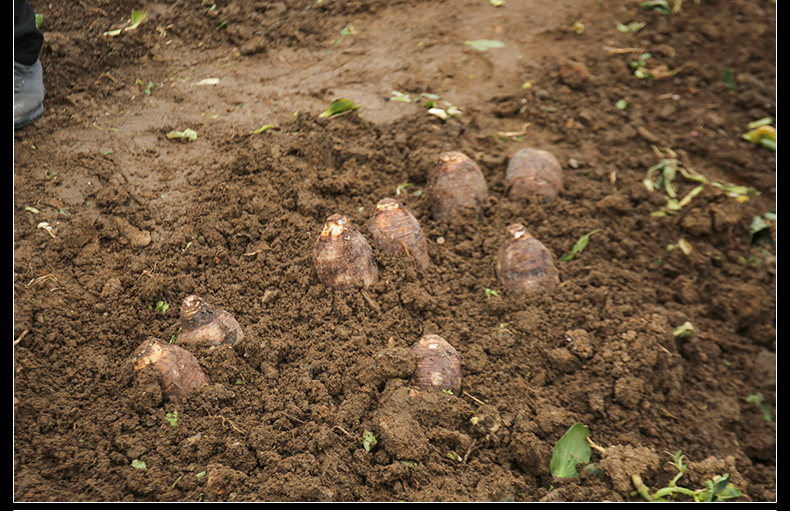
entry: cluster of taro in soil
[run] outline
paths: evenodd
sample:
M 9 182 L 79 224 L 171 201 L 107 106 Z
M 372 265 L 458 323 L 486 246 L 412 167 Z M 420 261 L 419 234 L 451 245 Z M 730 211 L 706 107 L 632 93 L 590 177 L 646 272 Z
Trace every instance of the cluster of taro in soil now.
M 199 296 L 189 295 L 181 303 L 181 325 L 174 344 L 152 337 L 145 340 L 133 354 L 133 367 L 139 372 L 150 365 L 157 369 L 164 398 L 178 398 L 209 382 L 198 361 L 187 349 L 179 346 L 236 344 L 244 335 L 239 323 L 230 313 L 207 302 Z M 352 226 L 346 216 L 334 213 L 326 221 L 313 249 L 313 266 L 318 280 L 327 287 L 340 290 L 369 287 L 378 281 L 378 268 L 371 245 L 366 236 Z M 496 273 L 500 283 L 513 293 L 537 293 L 551 291 L 561 282 L 550 251 L 518 222 L 507 227 L 507 236 L 500 246 L 496 258 Z M 489 194 L 485 177 L 478 164 L 462 152 L 451 151 L 441 153 L 427 179 L 427 201 L 433 220 L 446 220 L 464 208 L 481 210 Z M 417 218 L 392 198 L 385 198 L 379 201 L 368 222 L 367 233 L 380 253 L 410 257 L 417 269 L 426 270 L 431 264 L 426 240 Z M 562 186 L 562 166 L 552 152 L 531 148 L 519 150 L 511 159 L 505 177 L 505 195 L 512 200 L 531 198 L 548 201 L 556 197 Z M 416 365 L 411 380 L 419 388 L 459 394 L 461 387 L 461 363 L 457 350 L 441 336 L 426 333 L 413 347 Z

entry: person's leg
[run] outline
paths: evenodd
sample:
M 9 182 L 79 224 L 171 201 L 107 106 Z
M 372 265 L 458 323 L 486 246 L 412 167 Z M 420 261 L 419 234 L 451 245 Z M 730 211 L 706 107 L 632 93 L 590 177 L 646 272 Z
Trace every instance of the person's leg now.
M 27 0 L 14 0 L 14 61 L 24 65 L 31 66 L 38 60 L 43 43 L 44 38 L 42 33 L 38 30 L 35 24 L 35 13 L 32 7 Z
M 35 25 L 35 12 L 27 0 L 14 0 L 14 128 L 16 129 L 27 125 L 41 117 L 44 111 L 43 102 L 45 91 L 43 80 L 42 68 L 39 58 L 44 39 L 43 35 Z

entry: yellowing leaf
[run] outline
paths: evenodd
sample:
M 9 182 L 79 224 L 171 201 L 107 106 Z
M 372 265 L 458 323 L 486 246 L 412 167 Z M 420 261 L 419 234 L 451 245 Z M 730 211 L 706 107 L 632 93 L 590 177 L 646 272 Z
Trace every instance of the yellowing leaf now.
M 473 40 L 465 41 L 465 45 L 469 46 L 479 51 L 486 51 L 492 48 L 501 48 L 506 46 L 504 42 L 497 40 L 493 40 L 483 39 L 481 40 Z
M 197 137 L 197 132 L 191 129 L 186 129 L 182 131 L 174 130 L 167 133 L 167 139 L 186 139 L 189 141 L 194 141 Z
M 140 10 L 133 10 L 131 14 L 131 18 L 129 23 L 126 27 L 118 29 L 111 30 L 103 33 L 104 36 L 115 37 L 119 35 L 123 32 L 136 29 L 142 22 L 146 16 L 145 12 Z

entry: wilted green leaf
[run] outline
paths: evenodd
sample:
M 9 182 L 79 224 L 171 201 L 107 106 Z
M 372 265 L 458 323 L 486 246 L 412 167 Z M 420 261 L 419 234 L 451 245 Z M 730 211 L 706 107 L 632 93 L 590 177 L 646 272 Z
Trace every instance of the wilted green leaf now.
M 699 494 L 698 501 L 703 502 L 711 502 L 728 500 L 742 496 L 742 493 L 736 488 L 732 484 L 729 480 L 729 474 L 725 474 L 722 476 L 717 477 L 713 480 L 706 480 L 706 490 Z
M 389 99 L 389 101 L 399 101 L 409 103 L 413 102 L 412 101 L 412 100 L 408 94 L 405 94 L 398 91 L 392 91 L 392 95 Z
M 767 124 L 760 124 L 753 127 L 742 136 L 742 138 L 748 141 L 762 146 L 769 149 L 776 151 L 776 128 Z
M 550 470 L 553 476 L 560 478 L 577 477 L 580 475 L 575 466 L 581 463 L 587 464 L 590 460 L 591 454 L 591 447 L 587 440 L 589 429 L 586 425 L 579 423 L 575 423 L 555 445 L 550 463 Z
M 641 3 L 640 7 L 645 10 L 654 10 L 662 14 L 667 15 L 671 15 L 673 11 L 669 4 L 666 0 L 649 0 Z
M 501 48 L 507 46 L 502 41 L 496 40 L 480 39 L 482 40 L 473 40 L 465 41 L 465 45 L 469 46 L 479 51 L 486 51 L 493 48 Z
M 752 129 L 757 128 L 761 126 L 766 126 L 770 125 L 774 123 L 774 119 L 772 116 L 768 116 L 749 123 L 747 126 L 748 129 Z
M 123 30 L 131 30 L 136 29 L 145 18 L 146 16 L 145 12 L 140 10 L 132 10 L 131 21 L 131 25 L 127 27 Z
M 357 110 L 359 110 L 362 106 L 354 105 L 351 100 L 342 98 L 338 98 L 331 103 L 328 109 L 319 115 L 320 118 L 326 118 L 335 116 Z
M 761 216 L 759 215 L 754 217 L 749 228 L 749 243 L 751 246 L 758 234 L 770 228 L 776 220 L 776 211 L 770 211 Z
M 725 192 L 727 195 L 735 197 L 744 197 L 749 196 L 760 195 L 760 193 L 757 189 L 743 185 L 737 185 L 726 183 L 712 182 L 711 184 L 715 187 Z
M 642 29 L 645 25 L 645 23 L 641 22 L 634 21 L 627 24 L 616 23 L 616 27 L 619 32 L 631 34 L 635 33 Z
M 428 109 L 428 113 L 437 117 L 441 118 L 442 120 L 446 120 L 454 116 L 462 114 L 461 110 L 456 107 L 448 102 L 444 100 L 445 108 L 433 107 Z
M 565 262 L 569 262 L 577 254 L 583 251 L 588 244 L 590 237 L 594 234 L 600 231 L 600 229 L 595 229 L 578 239 L 571 251 L 571 252 L 561 257 L 561 261 Z

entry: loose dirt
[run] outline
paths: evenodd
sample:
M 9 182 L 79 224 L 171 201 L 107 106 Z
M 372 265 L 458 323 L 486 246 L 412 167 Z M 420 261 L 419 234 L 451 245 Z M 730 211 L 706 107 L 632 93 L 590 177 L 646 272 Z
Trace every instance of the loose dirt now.
M 694 490 L 726 472 L 744 500 L 773 501 L 776 497 L 776 290 L 775 225 L 750 236 L 750 225 L 776 208 L 776 152 L 741 139 L 752 121 L 776 114 L 776 5 L 770 0 L 686 0 L 673 15 L 640 8 L 640 1 L 586 0 L 476 1 L 92 1 L 47 3 L 31 2 L 43 19 L 46 115 L 14 135 L 14 499 L 33 501 L 637 501 L 631 477 L 636 472 L 652 491 L 670 482 L 672 454 L 682 449 L 690 469 L 678 484 Z M 376 253 L 381 280 L 366 290 L 334 291 L 319 285 L 310 254 L 327 216 L 341 212 L 362 230 L 377 200 L 394 196 L 420 220 L 434 265 L 420 272 L 404 258 Z M 149 336 L 170 340 L 179 329 L 179 302 L 193 292 L 235 315 L 246 334 L 236 346 L 190 348 L 212 381 L 186 398 L 165 400 L 150 370 L 134 374 L 129 356 Z M 496 278 L 493 259 L 508 225 L 520 222 L 553 253 L 562 284 L 552 292 L 530 296 L 509 294 Z M 426 176 L 439 152 L 461 150 L 481 165 L 490 191 L 482 212 L 464 210 L 445 222 L 431 219 L 425 199 Z M 563 189 L 554 201 L 504 199 L 503 177 L 511 154 L 524 146 L 552 151 L 563 163 Z M 463 382 L 459 395 L 413 389 L 409 346 L 429 332 L 441 335 L 462 354 Z M 572 478 L 554 478 L 548 468 L 553 446 L 576 421 L 588 425 L 596 469 Z M 666 216 L 667 194 L 644 186 L 648 168 L 671 159 L 707 179 L 704 184 L 676 174 L 677 199 L 701 192 Z M 335 117 L 319 117 L 335 98 L 348 98 L 361 109 Z M 133 9 L 147 14 L 141 25 L 112 37 L 104 32 L 128 26 Z M 430 113 L 424 102 L 436 97 L 436 107 L 461 110 L 445 120 Z M 729 194 L 714 182 L 752 188 L 757 194 Z M 587 247 L 566 262 L 577 240 L 593 231 Z M 195 140 L 167 138 L 168 132 L 195 130 Z M 650 77 L 640 78 L 631 65 L 640 57 Z M 465 43 L 482 40 L 504 43 L 484 50 Z M 616 29 L 633 21 L 645 24 L 634 34 Z M 672 333 L 687 321 L 694 327 L 689 336 Z

